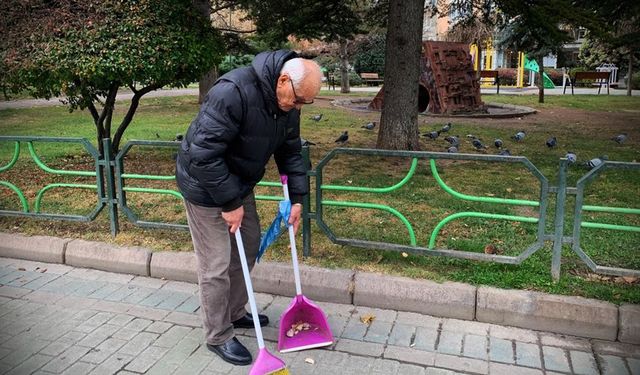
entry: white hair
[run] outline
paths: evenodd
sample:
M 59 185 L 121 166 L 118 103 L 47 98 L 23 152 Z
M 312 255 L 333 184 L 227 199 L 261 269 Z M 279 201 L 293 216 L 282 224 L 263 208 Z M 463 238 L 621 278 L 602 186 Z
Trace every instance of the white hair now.
M 294 58 L 285 62 L 279 74 L 287 74 L 290 78 L 296 88 L 300 87 L 300 85 L 309 74 L 313 73 L 312 68 L 308 70 L 303 62 L 306 59 L 300 58 Z M 315 61 L 311 60 L 306 60 L 313 64 L 312 66 L 320 72 L 320 67 Z

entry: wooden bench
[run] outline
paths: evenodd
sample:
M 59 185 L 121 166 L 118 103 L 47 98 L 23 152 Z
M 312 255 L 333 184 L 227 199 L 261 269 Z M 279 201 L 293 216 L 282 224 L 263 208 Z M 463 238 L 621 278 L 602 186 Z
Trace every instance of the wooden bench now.
M 380 79 L 378 73 L 360 73 L 360 76 L 363 82 L 364 83 L 373 85 L 377 86 L 378 84 L 383 82 L 383 79 Z
M 571 85 L 571 92 L 574 96 L 574 85 L 579 82 L 590 81 L 595 81 L 595 84 L 599 84 L 598 93 L 599 95 L 603 84 L 605 84 L 607 88 L 607 93 L 609 96 L 609 90 L 610 86 L 609 81 L 610 72 L 586 71 L 588 72 L 576 72 L 573 78 L 569 77 L 565 82 L 563 90 L 564 95 L 566 92 L 567 83 Z
M 499 72 L 496 70 L 481 70 L 480 73 L 480 78 L 493 78 L 494 80 L 492 84 L 496 86 L 497 92 L 496 90 L 496 94 L 499 94 L 500 83 L 499 76 Z

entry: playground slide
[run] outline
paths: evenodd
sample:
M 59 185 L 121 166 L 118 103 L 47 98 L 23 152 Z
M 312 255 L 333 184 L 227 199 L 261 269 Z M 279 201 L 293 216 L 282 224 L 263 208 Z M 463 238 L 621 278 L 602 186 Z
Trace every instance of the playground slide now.
M 529 60 L 525 55 L 525 62 L 524 69 L 534 71 L 532 72 L 539 73 L 539 66 L 535 60 Z M 554 84 L 548 75 L 544 72 L 543 71 L 543 76 L 544 88 L 555 88 Z

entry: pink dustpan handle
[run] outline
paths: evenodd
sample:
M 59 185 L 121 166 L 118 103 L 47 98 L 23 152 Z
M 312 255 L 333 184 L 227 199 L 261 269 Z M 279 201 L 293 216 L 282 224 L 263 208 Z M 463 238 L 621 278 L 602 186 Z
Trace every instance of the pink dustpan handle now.
M 297 251 L 295 237 L 295 233 L 292 225 L 287 224 L 288 228 L 292 259 L 293 266 L 294 270 L 294 274 L 296 290 L 296 295 L 302 295 L 301 284 L 299 272 L 299 267 L 297 255 Z M 283 187 L 283 191 L 285 200 L 290 200 L 288 188 L 288 179 L 287 175 L 282 175 L 280 176 Z

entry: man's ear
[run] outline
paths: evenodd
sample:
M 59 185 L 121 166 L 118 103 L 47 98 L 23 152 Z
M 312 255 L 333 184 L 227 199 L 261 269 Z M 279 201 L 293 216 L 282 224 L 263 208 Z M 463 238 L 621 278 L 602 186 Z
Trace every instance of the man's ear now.
M 278 77 L 277 84 L 278 87 L 281 87 L 286 84 L 289 79 L 290 81 L 289 75 L 285 73 L 283 74 L 282 74 Z

